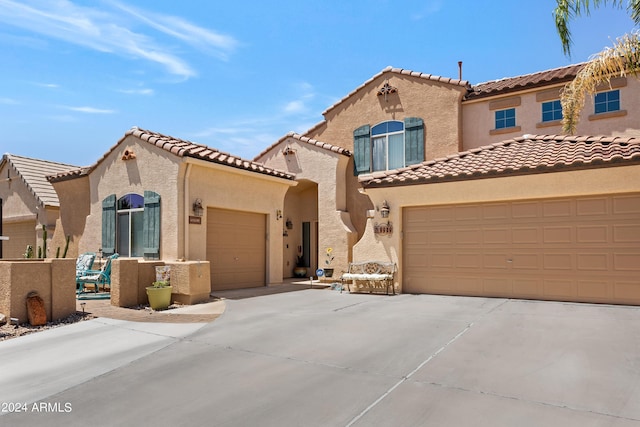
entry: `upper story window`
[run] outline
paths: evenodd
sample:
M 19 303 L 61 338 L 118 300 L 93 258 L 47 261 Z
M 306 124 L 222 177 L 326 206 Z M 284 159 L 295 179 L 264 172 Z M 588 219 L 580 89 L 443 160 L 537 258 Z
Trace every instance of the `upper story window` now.
M 506 109 L 495 111 L 495 129 L 502 129 L 514 127 L 516 126 L 516 115 L 515 108 Z
M 596 93 L 594 100 L 595 110 L 595 114 L 597 114 L 615 111 L 620 111 L 620 91 L 616 89 L 611 91 Z
M 374 126 L 364 125 L 354 131 L 354 171 L 356 175 L 376 171 L 395 169 L 422 162 L 424 158 L 424 127 L 423 120 L 419 118 L 405 118 L 404 121 L 385 121 Z
M 553 121 L 562 120 L 563 117 L 562 112 L 562 108 L 560 100 L 552 100 L 554 101 L 542 102 L 542 122 L 546 122 Z
M 399 121 L 388 121 L 379 124 L 371 128 L 372 158 L 372 171 L 378 171 L 383 170 L 396 169 L 404 166 L 404 123 Z

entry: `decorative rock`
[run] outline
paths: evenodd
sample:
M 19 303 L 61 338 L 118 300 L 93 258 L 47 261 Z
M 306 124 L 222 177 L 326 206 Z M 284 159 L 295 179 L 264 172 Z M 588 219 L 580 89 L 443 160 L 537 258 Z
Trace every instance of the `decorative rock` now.
M 6 317 L 7 316 L 2 313 L 0 313 L 0 325 L 5 325 L 7 322 Z
M 43 299 L 35 292 L 30 292 L 27 296 L 26 305 L 27 303 L 27 311 L 29 323 L 33 326 L 41 326 L 47 324 L 47 317 Z

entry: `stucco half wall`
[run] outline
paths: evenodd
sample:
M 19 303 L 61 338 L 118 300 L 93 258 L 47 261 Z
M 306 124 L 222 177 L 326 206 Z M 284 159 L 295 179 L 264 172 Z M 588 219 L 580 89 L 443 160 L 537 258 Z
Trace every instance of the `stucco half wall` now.
M 629 194 L 640 192 L 640 185 L 637 179 L 640 174 L 640 165 L 593 169 L 479 179 L 472 180 L 415 185 L 367 188 L 366 192 L 371 198 L 375 206 L 380 206 L 385 199 L 391 208 L 388 220 L 393 224 L 393 232 L 385 236 L 373 233 L 373 224 L 385 222 L 376 211 L 364 236 L 354 247 L 354 261 L 378 260 L 398 262 L 398 279 L 396 285 L 400 292 L 403 288 L 403 245 L 403 234 L 405 226 L 402 222 L 403 210 L 408 207 L 448 205 L 461 204 L 563 198 L 582 196 Z

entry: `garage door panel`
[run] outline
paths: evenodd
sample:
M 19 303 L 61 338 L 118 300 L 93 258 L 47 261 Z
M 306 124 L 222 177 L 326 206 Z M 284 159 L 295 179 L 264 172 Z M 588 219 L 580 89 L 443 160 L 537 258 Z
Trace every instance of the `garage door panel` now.
M 508 262 L 509 256 L 507 253 L 487 253 L 483 255 L 483 263 L 482 267 L 485 269 L 503 269 L 505 270 L 509 268 Z
M 626 196 L 619 196 L 613 197 L 613 213 L 617 215 L 636 214 L 640 214 L 640 195 L 630 195 Z
M 613 243 L 640 243 L 640 223 L 635 224 L 619 225 L 613 226 Z
M 403 287 L 410 281 L 407 291 L 446 294 L 490 296 L 630 304 L 640 304 L 640 194 L 627 195 L 578 197 L 574 198 L 452 206 L 406 208 L 406 217 L 413 219 L 411 223 L 403 222 Z M 421 228 L 414 234 L 411 224 L 420 224 Z
M 483 289 L 484 293 L 488 296 L 498 296 L 508 294 L 512 294 L 513 292 L 512 279 L 493 277 L 495 278 L 488 278 L 483 280 Z
M 580 244 L 585 243 L 585 244 L 598 243 L 605 244 L 610 241 L 609 225 L 589 225 L 587 226 L 576 226 L 576 242 Z
M 510 216 L 510 210 L 508 204 L 490 204 L 488 205 L 484 205 L 482 209 L 483 219 L 488 220 L 504 220 Z
M 506 228 L 484 228 L 483 231 L 483 242 L 488 245 L 502 245 L 509 244 L 511 240 L 510 234 L 510 230 Z
M 571 201 L 550 201 L 542 203 L 543 208 L 542 210 L 544 218 L 548 218 L 567 217 L 572 216 L 572 207 L 573 205 Z
M 536 244 L 540 243 L 540 232 L 539 228 L 535 227 L 514 227 L 512 230 L 512 243 L 515 245 L 529 245 Z
M 617 271 L 631 271 L 640 272 L 640 253 L 624 253 L 620 254 L 614 254 L 614 269 Z
M 576 211 L 578 216 L 606 215 L 609 213 L 609 199 L 604 197 L 596 198 L 577 200 L 576 203 Z
M 577 255 L 577 269 L 581 271 L 609 271 L 611 268 L 609 255 L 606 253 L 581 253 Z
M 543 297 L 549 297 L 553 299 L 574 299 L 577 295 L 577 284 L 573 280 L 565 279 L 567 280 L 547 279 L 543 283 L 544 292 Z
M 578 281 L 577 288 L 578 292 L 578 296 L 586 299 L 599 300 L 605 301 L 609 299 L 613 296 L 613 291 L 612 286 L 605 280 L 600 281 Z
M 632 303 L 637 304 L 635 301 L 637 301 L 637 296 L 640 291 L 640 283 L 633 281 L 614 281 L 614 294 L 615 298 Z
M 456 255 L 455 262 L 455 266 L 459 269 L 477 269 L 482 267 L 482 255 L 478 253 L 461 253 Z
M 543 227 L 543 243 L 548 244 L 571 244 L 573 241 L 573 226 L 570 225 L 566 226 L 555 226 Z

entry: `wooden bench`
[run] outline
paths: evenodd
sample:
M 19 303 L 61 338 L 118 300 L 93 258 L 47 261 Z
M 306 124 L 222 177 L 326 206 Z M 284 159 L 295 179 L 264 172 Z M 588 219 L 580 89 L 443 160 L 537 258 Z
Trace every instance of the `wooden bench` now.
M 341 276 L 342 288 L 344 289 L 346 282 L 349 292 L 364 292 L 368 291 L 370 293 L 384 291 L 388 296 L 390 289 L 395 296 L 394 280 L 397 269 L 396 264 L 391 262 L 370 261 L 356 262 L 349 263 L 348 271 Z

